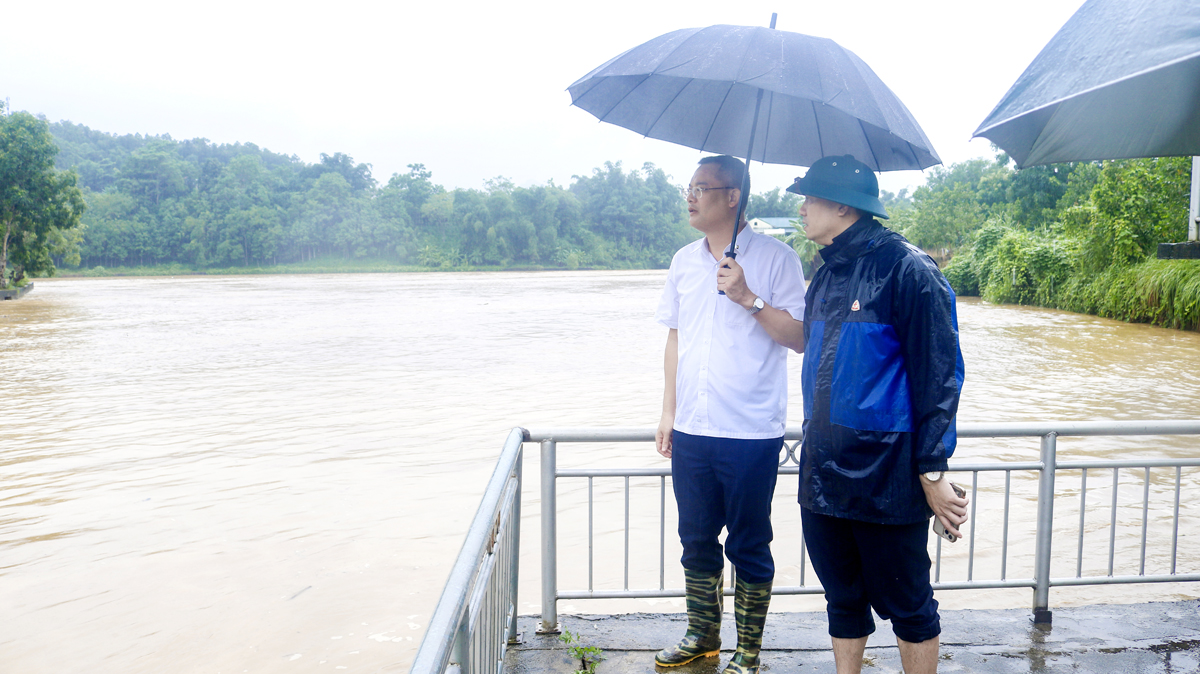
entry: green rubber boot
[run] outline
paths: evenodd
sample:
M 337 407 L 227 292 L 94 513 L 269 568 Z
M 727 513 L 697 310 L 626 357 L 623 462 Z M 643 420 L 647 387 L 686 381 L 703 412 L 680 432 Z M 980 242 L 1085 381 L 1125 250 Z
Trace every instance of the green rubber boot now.
M 735 619 L 737 634 L 737 648 L 722 674 L 757 674 L 759 670 L 759 656 L 768 609 L 771 599 L 772 581 L 761 583 L 749 583 L 738 577 L 735 581 Z
M 723 570 L 713 574 L 685 569 L 685 589 L 688 619 L 688 627 L 684 636 L 678 644 L 660 651 L 655 657 L 655 664 L 664 667 L 680 666 L 701 657 L 718 655 L 720 650 L 720 626 L 723 608 Z

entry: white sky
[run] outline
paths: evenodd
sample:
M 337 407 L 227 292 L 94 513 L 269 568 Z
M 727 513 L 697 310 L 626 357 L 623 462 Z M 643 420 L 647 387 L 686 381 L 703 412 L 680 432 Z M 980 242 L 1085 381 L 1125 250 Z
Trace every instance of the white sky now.
M 543 184 L 549 178 L 562 185 L 611 159 L 634 169 L 651 160 L 681 183 L 687 181 L 701 153 L 603 123 L 571 104 L 565 87 L 616 54 L 671 30 L 716 24 L 768 25 L 772 11 L 780 13 L 776 28 L 830 38 L 858 54 L 909 107 L 946 164 L 992 154 L 987 140 L 969 141 L 970 135 L 1034 57 L 1084 0 L 870 0 L 831 2 L 698 1 L 679 3 L 621 0 L 605 2 L 433 2 L 355 0 L 322 3 L 231 0 L 189 3 L 136 0 L 7 3 L 0 47 L 0 97 L 9 97 L 12 108 L 113 133 L 169 134 L 177 140 L 200 137 L 216 142 L 249 142 L 314 163 L 324 153 L 342 152 L 371 165 L 380 183 L 410 163 L 424 163 L 445 187 L 481 187 L 486 179 L 502 175 L 521 185 Z M 754 192 L 789 184 L 802 168 L 753 164 Z M 883 173 L 880 185 L 893 191 L 923 182 L 920 172 Z

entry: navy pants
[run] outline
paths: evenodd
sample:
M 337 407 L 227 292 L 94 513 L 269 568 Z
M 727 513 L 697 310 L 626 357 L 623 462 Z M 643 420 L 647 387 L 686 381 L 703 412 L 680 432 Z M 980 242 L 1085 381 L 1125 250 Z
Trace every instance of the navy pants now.
M 717 541 L 723 527 L 728 529 L 724 551 L 742 579 L 753 584 L 774 580 L 774 564 L 770 549 L 773 534 L 770 519 L 772 499 L 777 479 L 779 454 L 783 444 L 783 437 L 761 440 L 733 439 L 691 435 L 675 430 L 672 436 L 672 481 L 679 511 L 678 530 L 683 549 L 682 564 L 688 570 L 715 573 L 724 568 L 722 545 Z
M 927 550 L 929 521 L 903 525 L 885 525 L 822 515 L 801 507 L 804 539 L 812 564 L 825 590 L 830 635 L 836 638 L 855 639 L 867 636 L 875 631 L 871 609 L 892 623 L 894 634 L 905 642 L 919 643 L 940 635 L 940 622 L 930 582 L 930 561 Z

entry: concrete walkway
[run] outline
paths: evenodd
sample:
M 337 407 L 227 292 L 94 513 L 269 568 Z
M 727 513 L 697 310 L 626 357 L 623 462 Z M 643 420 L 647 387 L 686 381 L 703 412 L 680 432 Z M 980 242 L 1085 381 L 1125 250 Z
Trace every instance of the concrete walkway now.
M 942 612 L 942 643 L 940 672 L 982 672 L 1179 674 L 1200 671 L 1200 600 L 1129 605 L 1106 605 L 1054 609 L 1051 627 L 1034 626 L 1029 610 L 963 610 Z M 601 647 L 606 658 L 596 673 L 654 672 L 653 655 L 660 648 L 680 638 L 687 623 L 684 614 L 629 614 L 621 615 L 560 615 L 562 627 L 580 636 L 581 645 Z M 835 674 L 824 613 L 771 613 L 764 638 L 762 672 Z M 536 617 L 519 618 L 523 643 L 509 650 L 503 667 L 506 674 L 571 673 L 576 666 L 557 637 L 536 635 Z M 888 622 L 877 621 L 877 632 L 869 639 L 863 672 L 869 673 L 902 672 L 897 649 Z M 726 611 L 722 637 L 729 650 L 723 650 L 720 658 L 706 658 L 682 667 L 656 670 L 676 674 L 718 674 L 736 642 L 731 613 Z

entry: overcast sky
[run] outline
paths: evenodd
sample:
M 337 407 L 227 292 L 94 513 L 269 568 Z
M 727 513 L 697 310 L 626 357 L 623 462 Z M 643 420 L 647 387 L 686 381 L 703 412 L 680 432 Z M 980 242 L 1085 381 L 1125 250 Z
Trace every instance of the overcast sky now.
M 1084 0 L 963 0 L 799 2 L 739 1 L 662 3 L 651 0 L 595 2 L 269 2 L 262 0 L 213 0 L 202 4 L 128 0 L 7 3 L 0 47 L 0 93 L 13 108 L 114 133 L 170 134 L 176 140 L 201 137 L 220 143 L 249 142 L 314 163 L 322 153 L 342 152 L 370 165 L 380 182 L 412 163 L 424 163 L 445 187 L 481 187 L 486 179 L 505 175 L 519 185 L 542 184 L 551 179 L 562 186 L 608 161 L 621 161 L 630 169 L 651 161 L 685 183 L 701 153 L 605 124 L 571 104 L 565 87 L 608 59 L 651 38 L 681 28 L 719 24 L 768 25 L 772 11 L 780 13 L 776 28 L 831 38 L 866 61 L 911 110 L 946 164 L 992 154 L 988 141 L 969 137 L 1033 58 Z M 788 184 L 801 168 L 753 164 L 756 192 Z M 918 171 L 882 175 L 882 187 L 894 190 L 924 181 Z

